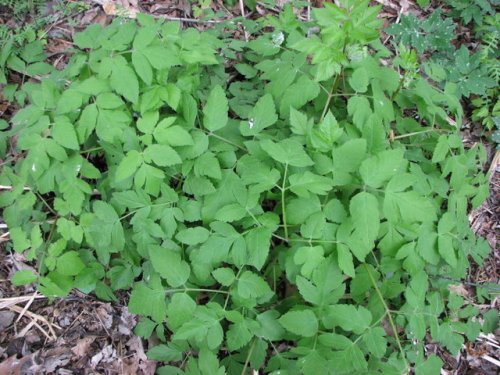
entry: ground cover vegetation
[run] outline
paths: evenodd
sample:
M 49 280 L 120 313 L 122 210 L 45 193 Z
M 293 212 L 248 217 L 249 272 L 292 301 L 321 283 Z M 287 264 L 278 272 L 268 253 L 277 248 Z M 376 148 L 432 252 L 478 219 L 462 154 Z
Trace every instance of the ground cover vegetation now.
M 500 107 L 498 85 L 500 78 L 499 47 L 499 16 L 496 11 L 499 4 L 498 0 L 449 0 L 444 2 L 445 12 L 441 9 L 434 10 L 423 22 L 411 14 L 402 16 L 401 23 L 389 26 L 386 31 L 395 37 L 396 42 L 415 50 L 415 68 L 432 80 L 440 87 L 450 92 L 454 92 L 458 98 L 469 99 L 472 113 L 471 119 L 483 124 L 486 132 L 490 134 L 497 147 L 500 142 Z M 468 28 L 475 45 L 471 50 L 464 44 L 457 41 L 457 28 Z M 421 6 L 427 6 L 430 2 L 422 2 Z
M 432 32 L 433 23 L 421 26 L 434 40 L 416 41 L 399 33 L 397 57 L 380 43 L 381 22 L 377 18 L 379 9 L 365 1 L 343 0 L 341 6 L 330 4 L 312 11 L 313 21 L 300 23 L 289 4 L 280 14 L 253 21 L 241 19 L 250 41 L 231 39 L 231 30 L 242 26 L 231 21 L 202 32 L 140 14 L 137 21 L 118 18 L 109 26 L 93 25 L 74 35 L 74 50 L 64 70 L 36 71 L 40 82 L 26 82 L 19 90 L 21 108 L 2 132 L 0 184 L 13 187 L 0 195 L 0 203 L 12 242 L 8 249 L 23 254 L 37 265 L 37 272 L 22 270 L 13 276 L 14 284 L 36 283 L 42 293 L 52 298 L 66 296 L 74 288 L 112 302 L 119 291 L 130 291 L 129 311 L 142 317 L 134 331 L 141 337 L 157 336 L 161 343 L 148 351 L 149 358 L 169 363 L 158 369 L 158 374 L 246 374 L 251 368 L 273 374 L 404 374 L 412 369 L 417 375 L 439 374 L 443 361 L 424 352 L 424 343 L 431 340 L 455 355 L 466 341 L 497 328 L 497 312 L 482 312 L 448 288 L 451 279 L 463 279 L 471 260 L 480 264 L 490 251 L 487 241 L 473 234 L 466 215 L 488 196 L 488 179 L 480 170 L 487 156 L 481 144 L 465 150 L 459 134 L 463 113 L 459 97 L 482 93 L 467 85 L 459 86 L 450 75 L 434 86 L 415 65 L 422 51 L 447 49 L 452 26 L 435 16 L 441 33 Z M 34 55 L 20 55 L 26 70 L 42 51 L 38 46 Z M 469 59 L 469 52 L 460 50 L 457 59 Z M 485 96 L 494 86 L 483 86 Z M 474 69 L 484 69 L 474 61 Z

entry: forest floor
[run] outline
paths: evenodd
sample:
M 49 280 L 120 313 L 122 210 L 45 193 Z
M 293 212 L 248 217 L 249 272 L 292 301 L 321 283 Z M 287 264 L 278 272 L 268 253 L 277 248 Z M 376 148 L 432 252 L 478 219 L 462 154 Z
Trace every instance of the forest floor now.
M 123 292 L 119 301 L 114 303 L 101 302 L 92 296 L 73 291 L 68 298 L 60 298 L 50 301 L 30 287 L 15 287 L 8 281 L 15 271 L 25 261 L 21 255 L 0 250 L 0 375 L 43 374 L 134 374 L 153 375 L 159 364 L 146 358 L 148 348 L 157 344 L 153 338 L 146 342 L 133 334 L 133 329 L 138 320 L 127 311 L 127 295 Z M 46 12 L 53 12 L 54 22 L 46 26 L 47 40 L 46 52 L 51 56 L 51 63 L 59 68 L 65 65 L 66 52 L 72 45 L 72 35 L 92 23 L 109 24 L 118 13 L 132 15 L 139 11 L 149 13 L 155 17 L 181 21 L 185 25 L 201 28 L 211 27 L 211 24 L 197 21 L 191 4 L 185 0 L 141 1 L 133 0 L 87 0 L 78 2 L 84 5 L 69 14 L 56 14 L 61 10 L 52 8 L 50 1 Z M 469 216 L 471 225 L 477 235 L 485 237 L 493 250 L 482 266 L 474 265 L 469 269 L 468 277 L 463 280 L 455 280 L 453 287 L 470 303 L 482 308 L 498 308 L 500 304 L 497 290 L 488 306 L 476 304 L 476 288 L 483 288 L 485 284 L 499 285 L 500 271 L 500 155 L 498 150 L 482 136 L 483 129 L 466 117 L 462 131 L 463 139 L 467 146 L 481 141 L 487 149 L 488 159 L 485 170 L 490 172 L 490 195 L 486 202 Z M 482 335 L 474 342 L 468 342 L 456 357 L 451 356 L 437 344 L 429 342 L 426 348 L 428 353 L 435 353 L 441 357 L 445 364 L 442 374 L 457 375 L 472 374 L 483 375 L 498 374 L 500 369 L 500 336 Z M 380 16 L 384 19 L 385 26 L 399 22 L 401 15 L 410 12 L 423 18 L 426 14 L 410 0 L 399 1 L 377 0 L 384 6 Z M 212 10 L 226 19 L 240 16 L 243 10 L 238 2 L 232 7 L 223 6 L 222 1 L 214 0 L 209 4 Z M 277 0 L 275 9 L 270 10 L 258 5 L 255 12 L 246 12 L 245 17 L 257 18 L 269 12 L 278 13 L 285 0 Z M 0 92 L 0 117 L 7 120 L 16 112 L 15 105 L 4 100 Z M 15 22 L 7 10 L 0 7 L 0 23 L 9 24 Z M 9 238 L 0 235 L 0 245 Z M 461 29 L 462 34 L 467 35 L 467 30 Z M 307 18 L 307 8 L 302 15 Z M 244 37 L 242 33 L 234 37 Z M 464 103 L 466 114 L 468 105 Z M 321 6 L 317 1 L 314 6 Z

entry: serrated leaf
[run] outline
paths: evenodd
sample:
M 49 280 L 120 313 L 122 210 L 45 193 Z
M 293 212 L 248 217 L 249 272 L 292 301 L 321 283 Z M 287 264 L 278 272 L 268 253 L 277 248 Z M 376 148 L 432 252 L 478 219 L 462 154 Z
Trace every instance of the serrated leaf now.
M 354 277 L 355 277 L 355 272 L 352 254 L 351 253 L 346 245 L 342 244 L 338 244 L 337 249 L 339 266 L 344 273 L 349 276 Z
M 435 355 L 431 355 L 431 356 L 427 358 L 424 362 L 420 364 L 415 367 L 415 374 L 418 375 L 437 375 L 441 374 L 441 369 L 444 363 L 443 362 L 439 357 Z
M 292 311 L 288 312 L 280 317 L 278 321 L 286 330 L 300 336 L 306 337 L 310 337 L 314 336 L 317 332 L 319 327 L 318 321 L 314 313 L 310 310 L 303 310 L 301 311 Z
M 331 190 L 333 185 L 333 181 L 329 178 L 322 176 L 317 175 L 312 173 L 308 171 L 303 172 L 305 173 L 294 174 L 289 177 L 290 186 L 290 190 L 299 196 L 307 198 L 309 196 L 309 192 L 314 194 L 323 195 L 327 194 Z
M 38 279 L 38 276 L 31 270 L 21 270 L 16 272 L 13 276 L 11 280 L 12 284 L 17 286 L 30 284 L 34 282 Z
M 139 152 L 135 150 L 130 150 L 127 154 L 121 161 L 117 168 L 115 176 L 118 181 L 120 181 L 130 177 L 135 173 L 143 161 L 142 156 Z
M 155 128 L 156 124 L 158 123 L 159 117 L 159 111 L 149 111 L 142 114 L 142 115 L 137 121 L 137 128 L 142 132 L 146 134 L 151 134 Z M 165 121 L 164 119 L 160 124 Z
M 216 85 L 212 90 L 203 109 L 204 118 L 203 119 L 203 123 L 204 127 L 210 131 L 215 131 L 220 129 L 226 126 L 228 121 L 228 101 L 224 89 L 220 85 Z
M 74 126 L 71 123 L 67 117 L 59 116 L 55 120 L 52 129 L 52 137 L 57 143 L 66 148 L 74 150 L 79 150 L 79 144 Z
M 153 78 L 153 71 L 151 65 L 146 57 L 142 52 L 133 50 L 132 55 L 132 63 L 137 74 L 147 85 L 151 85 Z
M 110 78 L 110 83 L 112 88 L 119 94 L 123 96 L 128 100 L 134 104 L 138 102 L 139 94 L 139 84 L 135 73 L 132 68 L 129 67 L 124 60 L 116 60 L 116 62 L 111 66 L 113 66 Z
M 231 324 L 227 332 L 227 342 L 229 350 L 234 351 L 239 349 L 249 343 L 253 336 L 248 327 L 245 320 L 244 322 L 239 322 Z
M 254 266 L 257 270 L 261 270 L 267 260 L 271 245 L 271 241 L 272 231 L 269 229 L 264 227 L 261 227 L 250 230 L 245 236 L 245 239 L 247 251 L 249 255 L 248 260 L 248 264 Z
M 175 147 L 184 146 L 190 146 L 195 144 L 191 135 L 187 130 L 182 127 L 177 125 L 171 126 L 164 128 L 159 125 L 154 132 L 154 136 L 156 140 L 160 143 L 167 144 Z
M 169 285 L 175 288 L 183 285 L 189 277 L 190 273 L 190 268 L 188 264 L 182 260 L 180 254 L 168 249 L 158 246 L 149 246 L 149 256 L 154 269 L 164 278 L 166 279 Z
M 161 285 L 156 285 L 153 289 L 144 283 L 140 282 L 133 287 L 130 297 L 128 307 L 129 312 L 136 314 L 140 314 L 152 317 L 155 322 L 160 323 L 165 319 L 166 311 L 165 292 Z
M 365 332 L 363 336 L 363 340 L 369 351 L 373 354 L 378 358 L 382 358 L 384 356 L 387 349 L 387 340 L 385 337 L 386 333 L 382 327 L 374 327 Z
M 240 130 L 243 136 L 253 136 L 258 134 L 264 129 L 274 124 L 278 120 L 278 116 L 277 116 L 273 98 L 270 94 L 266 94 L 259 99 L 249 115 L 249 119 L 247 122 L 243 122 L 240 126 Z
M 206 228 L 202 227 L 196 227 L 192 228 L 189 228 L 182 230 L 177 233 L 175 238 L 179 241 L 185 244 L 190 245 L 194 245 L 205 242 L 209 238 L 210 232 Z
M 359 193 L 351 199 L 349 208 L 352 218 L 352 222 L 354 229 L 353 237 L 365 246 L 359 246 L 356 242 L 350 245 L 351 250 L 360 261 L 364 261 L 364 259 L 371 249 L 378 235 L 380 224 L 380 216 L 378 206 L 378 202 L 376 198 L 373 194 L 365 192 Z
M 349 79 L 349 83 L 352 88 L 357 92 L 363 93 L 367 91 L 368 83 L 368 74 L 365 68 L 364 67 L 360 67 L 356 69 L 355 69 L 353 73 Z
M 64 253 L 64 254 L 57 258 L 57 271 L 62 275 L 69 276 L 73 276 L 77 275 L 85 268 L 85 264 L 82 261 L 79 254 L 75 251 L 68 251 Z
M 167 315 L 168 323 L 169 327 L 175 330 L 180 327 L 185 323 L 192 319 L 196 309 L 196 303 L 188 294 L 184 293 L 176 293 L 172 295 L 170 302 L 167 307 Z
M 154 346 L 146 352 L 148 359 L 155 361 L 162 361 L 167 362 L 174 361 L 178 361 L 182 360 L 183 354 L 179 349 L 175 349 L 170 346 L 163 344 Z
M 296 110 L 297 109 L 291 108 L 290 109 L 290 123 L 292 132 L 298 135 L 304 135 L 308 133 L 309 126 L 309 122 L 307 116 L 301 112 Z
M 244 271 L 240 276 L 238 280 L 237 290 L 239 295 L 243 298 L 258 298 L 263 296 L 271 292 L 269 285 L 261 277 L 254 273 L 250 271 Z
M 375 188 L 380 188 L 384 182 L 388 180 L 393 176 L 405 170 L 407 162 L 403 159 L 404 151 L 401 149 L 396 149 L 390 150 L 383 151 L 372 157 L 363 161 L 359 170 L 364 182 L 368 185 Z
M 213 271 L 212 272 L 213 277 L 222 285 L 226 286 L 230 286 L 233 282 L 235 279 L 235 275 L 233 270 L 229 268 L 223 267 L 217 269 Z
M 367 144 L 366 139 L 352 139 L 345 142 L 341 145 L 333 149 L 332 152 L 334 170 L 337 171 L 353 172 L 357 170 L 366 156 Z
M 220 221 L 227 222 L 231 222 L 239 220 L 245 217 L 247 213 L 246 209 L 237 203 L 231 203 L 233 204 L 226 205 L 220 208 L 215 214 L 215 219 Z
M 159 166 L 170 166 L 182 163 L 182 161 L 178 153 L 171 147 L 167 145 L 154 144 L 149 146 L 148 146 L 144 152 L 144 160 L 148 163 L 152 161 Z
M 353 305 L 344 305 L 341 304 L 337 305 L 329 306 L 328 313 L 329 318 L 334 326 L 340 326 L 343 330 L 353 332 L 357 334 L 362 334 L 365 330 L 369 328 L 372 320 L 372 316 L 369 310 L 362 306 L 357 307 Z
M 299 167 L 306 167 L 314 164 L 311 158 L 305 152 L 301 144 L 294 140 L 290 139 L 286 139 L 278 143 L 276 143 L 268 139 L 260 141 L 261 148 L 275 160 L 281 163 Z
M 301 265 L 301 274 L 306 277 L 310 277 L 312 273 L 316 268 L 320 264 L 324 261 L 324 250 L 322 246 L 306 246 L 298 248 L 293 258 L 296 265 Z

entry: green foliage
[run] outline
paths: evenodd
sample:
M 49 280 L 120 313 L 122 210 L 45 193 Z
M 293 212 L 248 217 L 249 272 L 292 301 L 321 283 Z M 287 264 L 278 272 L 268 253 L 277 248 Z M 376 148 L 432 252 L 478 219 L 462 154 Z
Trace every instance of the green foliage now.
M 460 19 L 463 24 L 466 25 L 472 22 L 476 25 L 481 26 L 486 16 L 491 15 L 495 15 L 495 7 L 500 4 L 499 0 L 448 0 L 445 2 L 451 9 L 450 16 Z
M 422 20 L 411 14 L 405 15 L 401 17 L 401 23 L 390 25 L 386 30 L 387 33 L 394 36 L 398 44 L 401 43 L 414 47 L 420 54 L 437 51 L 441 53 L 453 51 L 453 46 L 451 42 L 455 37 L 455 26 L 453 22 L 450 18 L 443 18 L 441 10 L 436 10 L 427 18 Z
M 468 98 L 473 106 L 472 120 L 482 123 L 488 131 L 496 130 L 495 119 L 499 114 L 498 85 L 500 77 L 498 39 L 498 30 L 499 18 L 493 10 L 493 4 L 486 0 L 477 1 L 463 0 L 451 0 L 447 3 L 455 10 L 447 14 L 450 18 L 442 19 L 440 10 L 436 10 L 426 19 L 422 21 L 411 15 L 401 17 L 401 23 L 389 26 L 385 31 L 394 36 L 399 46 L 398 51 L 399 55 L 394 62 L 406 71 L 406 84 L 418 76 L 419 71 L 423 66 L 423 73 L 436 82 L 447 92 L 454 93 L 459 98 Z M 476 51 L 470 51 L 464 44 L 456 50 L 451 40 L 455 38 L 454 25 L 451 17 L 460 18 L 465 25 L 474 20 L 475 37 L 480 41 Z M 493 132 L 492 140 L 497 143 L 498 133 Z M 418 56 L 411 48 L 415 48 L 419 52 Z
M 485 240 L 476 238 L 467 223 L 468 206 L 477 207 L 488 194 L 487 179 L 477 171 L 486 156 L 481 146 L 465 150 L 449 116 L 460 122 L 462 114 L 455 95 L 435 89 L 416 73 L 410 81 L 390 67 L 380 66 L 378 57 L 386 54 L 375 42 L 379 36 L 378 8 L 369 7 L 368 1 L 343 0 L 343 6 L 331 5 L 313 12 L 319 32 L 308 37 L 308 25 L 298 22 L 291 7 L 256 23 L 252 41 L 245 43 L 216 37 L 216 31 L 181 30 L 177 23 L 163 23 L 142 15 L 135 21 L 118 20 L 105 28 L 95 24 L 74 36 L 75 51 L 65 69 L 21 88 L 28 100 L 3 133 L 18 158 L 3 165 L 0 183 L 13 188 L 0 196 L 0 205 L 12 239 L 11 249 L 38 263 L 38 274 L 23 272 L 14 277 L 18 285 L 36 281 L 41 292 L 50 297 L 67 295 L 73 287 L 111 301 L 118 290 L 130 290 L 129 311 L 142 316 L 135 332 L 145 338 L 154 332 L 162 342 L 148 352 L 149 357 L 170 363 L 157 371 L 161 374 L 242 374 L 250 368 L 273 374 L 404 374 L 413 366 L 419 374 L 438 374 L 442 363 L 436 356 L 424 357 L 424 339 L 428 335 L 456 354 L 465 338 L 474 339 L 481 328 L 469 306 L 449 289 L 443 274 L 456 278 L 464 277 L 470 257 L 480 263 L 490 250 Z M 496 323 L 487 316 L 487 329 Z M 376 55 L 367 53 L 371 42 Z

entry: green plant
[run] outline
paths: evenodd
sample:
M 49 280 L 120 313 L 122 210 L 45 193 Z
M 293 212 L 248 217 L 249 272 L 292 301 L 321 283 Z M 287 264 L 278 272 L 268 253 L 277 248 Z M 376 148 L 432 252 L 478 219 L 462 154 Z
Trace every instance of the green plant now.
M 495 128 L 495 117 L 498 117 L 499 106 L 498 97 L 498 84 L 500 76 L 498 41 L 498 16 L 489 15 L 491 7 L 485 5 L 488 2 L 476 2 L 484 5 L 465 9 L 464 3 L 472 3 L 468 0 L 461 2 L 450 2 L 456 11 L 460 10 L 467 12 L 474 10 L 477 24 L 475 28 L 475 37 L 480 39 L 480 45 L 471 53 L 465 45 L 456 50 L 451 42 L 455 36 L 454 31 L 455 27 L 451 18 L 441 19 L 442 12 L 438 10 L 433 12 L 428 19 L 421 22 L 413 15 L 403 16 L 400 24 L 392 25 L 385 30 L 388 34 L 393 35 L 398 46 L 398 55 L 395 60 L 396 64 L 406 71 L 405 77 L 410 81 L 414 79 L 415 74 L 419 75 L 420 65 L 428 77 L 439 84 L 446 92 L 453 92 L 460 98 L 469 98 L 472 105 L 472 120 L 480 122 L 488 132 Z M 495 132 L 492 138 L 495 143 L 498 137 Z M 451 12 L 449 16 L 456 16 L 457 12 Z M 419 53 L 412 52 L 411 47 L 415 48 Z M 463 13 L 463 17 L 473 13 Z M 467 17 L 463 22 L 470 22 Z M 481 16 L 475 14 L 482 11 Z
M 97 24 L 74 36 L 75 52 L 66 68 L 37 83 L 23 86 L 30 103 L 17 113 L 5 135 L 16 142 L 0 175 L 0 184 L 12 187 L 0 197 L 13 248 L 38 264 L 38 272 L 19 271 L 12 281 L 18 284 L 36 282 L 41 293 L 54 297 L 68 294 L 73 287 L 111 301 L 118 290 L 131 290 L 128 310 L 141 316 L 135 332 L 145 338 L 155 332 L 162 342 L 148 351 L 149 358 L 169 362 L 157 371 L 161 374 L 245 374 L 250 367 L 274 374 L 406 373 L 414 366 L 416 374 L 437 375 L 443 362 L 435 355 L 425 356 L 424 345 L 427 334 L 455 354 L 464 341 L 495 327 L 488 315 L 483 326 L 474 318 L 481 312 L 447 289 L 450 281 L 440 276 L 464 277 L 470 256 L 479 263 L 489 252 L 488 244 L 471 233 L 466 214 L 470 204 L 476 208 L 488 194 L 487 179 L 477 171 L 486 154 L 480 145 L 466 151 L 449 116 L 460 124 L 462 112 L 455 95 L 441 92 L 416 75 L 410 82 L 391 68 L 380 66 L 378 57 L 387 54 L 376 42 L 379 36 L 378 7 L 368 7 L 368 1 L 343 0 L 343 7 L 331 4 L 314 11 L 314 24 L 299 23 L 290 5 L 278 16 L 257 21 L 250 43 L 217 38 L 215 32 L 181 31 L 177 23 L 161 23 L 141 14 L 136 21 L 116 21 L 104 29 Z M 322 31 L 307 38 L 309 26 Z M 370 56 L 369 44 L 378 52 Z
M 499 37 L 499 22 L 500 16 L 497 15 L 493 17 L 486 17 L 483 26 L 477 29 L 477 34 L 481 39 L 481 44 L 479 52 L 481 59 L 481 63 L 494 85 L 486 91 L 486 93 L 472 100 L 472 105 L 475 107 L 472 114 L 472 120 L 479 121 L 489 130 L 494 130 L 492 140 L 496 143 L 498 149 L 500 142 L 500 105 L 498 84 L 500 80 L 500 64 L 499 59 L 500 55 L 500 51 L 498 47 Z
M 401 43 L 414 48 L 421 54 L 427 52 L 431 53 L 436 52 L 441 54 L 445 53 L 453 52 L 454 48 L 451 42 L 456 37 L 455 32 L 455 26 L 451 18 L 443 18 L 441 10 L 434 10 L 428 18 L 422 20 L 411 14 L 402 16 L 400 23 L 391 25 L 385 29 L 387 33 L 394 36 L 397 44 Z
M 30 16 L 33 16 L 40 13 L 44 10 L 46 4 L 46 0 L 0 0 L 0 6 L 9 9 L 13 14 L 16 19 L 22 20 Z
M 451 9 L 450 16 L 458 18 L 466 25 L 472 22 L 477 26 L 481 26 L 485 17 L 493 15 L 496 13 L 495 9 L 500 3 L 498 0 L 447 0 L 446 3 Z

